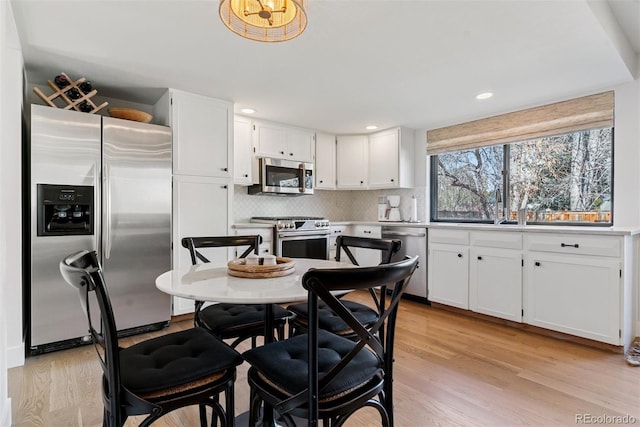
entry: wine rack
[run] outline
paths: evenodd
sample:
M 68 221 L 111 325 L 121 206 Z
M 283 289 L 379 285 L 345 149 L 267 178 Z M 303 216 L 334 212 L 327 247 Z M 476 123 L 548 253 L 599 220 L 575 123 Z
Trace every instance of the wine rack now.
M 65 73 L 59 73 L 66 78 L 69 84 L 63 87 L 58 87 L 52 80 L 47 80 L 49 87 L 53 90 L 53 94 L 46 96 L 38 87 L 34 87 L 33 91 L 48 105 L 54 108 L 62 108 L 66 110 L 72 110 L 86 112 L 92 114 L 97 112 L 108 105 L 108 102 L 104 102 L 98 106 L 90 99 L 97 94 L 97 90 L 94 89 L 85 94 L 79 86 L 87 80 L 83 77 L 75 81 L 71 80 Z M 79 99 L 72 99 L 66 94 L 74 88 L 80 95 Z M 89 111 L 82 111 L 79 106 L 85 101 L 92 109 Z M 60 107 L 53 101 L 58 101 L 58 105 L 62 103 L 58 100 L 62 100 L 66 105 Z

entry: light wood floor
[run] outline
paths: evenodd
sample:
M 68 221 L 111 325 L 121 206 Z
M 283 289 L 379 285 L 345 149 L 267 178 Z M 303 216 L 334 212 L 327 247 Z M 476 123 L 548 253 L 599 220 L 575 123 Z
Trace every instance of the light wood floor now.
M 586 423 L 587 417 L 635 417 L 635 424 L 640 424 L 640 367 L 627 366 L 622 355 L 523 331 L 404 300 L 400 309 L 397 330 L 394 383 L 396 426 L 566 426 Z M 9 369 L 9 394 L 12 399 L 12 419 L 15 427 L 50 426 L 101 426 L 100 369 L 92 346 L 79 348 L 28 358 L 24 367 Z M 154 425 L 161 426 L 198 426 L 196 408 L 187 408 L 166 416 Z M 239 369 L 236 385 L 236 414 L 246 411 L 248 399 L 245 363 Z M 349 421 L 348 426 L 372 426 L 380 423 L 373 411 L 365 410 Z M 153 333 L 121 340 L 121 344 L 125 346 L 157 334 Z M 192 327 L 189 321 L 173 322 L 168 331 Z M 141 417 L 128 419 L 127 426 L 137 425 Z M 615 423 L 616 418 L 608 418 L 609 423 Z

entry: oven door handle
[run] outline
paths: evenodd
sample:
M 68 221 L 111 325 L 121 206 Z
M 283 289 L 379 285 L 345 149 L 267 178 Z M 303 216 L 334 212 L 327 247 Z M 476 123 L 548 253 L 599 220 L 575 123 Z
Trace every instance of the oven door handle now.
M 326 230 L 308 230 L 310 231 L 298 232 L 293 232 L 279 231 L 277 235 L 279 239 L 297 240 L 313 238 L 317 238 L 328 237 L 330 234 L 330 232 Z

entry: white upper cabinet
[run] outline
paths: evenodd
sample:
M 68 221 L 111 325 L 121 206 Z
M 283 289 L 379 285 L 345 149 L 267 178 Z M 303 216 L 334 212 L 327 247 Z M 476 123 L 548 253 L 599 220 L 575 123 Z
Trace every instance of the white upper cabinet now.
M 368 139 L 367 135 L 352 135 L 348 136 L 337 136 L 337 165 L 336 172 L 337 176 L 337 189 L 367 189 L 368 155 Z
M 368 188 L 373 189 L 396 188 L 408 188 L 413 187 L 413 174 L 414 146 L 413 131 L 405 128 L 395 128 L 369 135 L 369 163 Z
M 290 127 L 275 123 L 263 121 L 254 121 L 254 135 L 255 155 L 258 157 L 267 157 L 300 161 L 305 162 L 313 162 L 315 148 L 315 134 L 313 131 L 299 128 Z
M 315 176 L 315 187 L 318 189 L 323 189 L 330 190 L 336 188 L 336 140 L 335 135 L 333 135 L 318 133 L 316 136 L 316 143 L 315 166 L 314 172 Z
M 173 174 L 231 178 L 230 169 L 232 162 L 232 145 L 233 108 L 232 103 L 185 92 L 172 90 L 171 125 L 173 132 Z
M 250 119 L 240 116 L 235 116 L 234 121 L 234 168 L 233 170 L 234 184 L 243 185 L 252 185 L 252 159 L 253 155 L 252 136 L 252 123 Z

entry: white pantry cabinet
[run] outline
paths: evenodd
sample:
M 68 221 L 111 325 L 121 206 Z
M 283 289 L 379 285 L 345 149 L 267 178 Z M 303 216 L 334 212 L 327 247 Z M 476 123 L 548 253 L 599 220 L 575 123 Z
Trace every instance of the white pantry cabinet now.
M 338 189 L 367 189 L 368 161 L 368 137 L 365 135 L 352 135 L 348 136 L 338 136 L 336 150 L 337 163 L 336 172 Z
M 404 128 L 394 128 L 387 130 L 370 134 L 368 152 L 369 157 L 368 172 L 368 189 L 403 188 L 413 188 L 414 139 L 412 130 Z
M 622 258 L 623 238 L 618 236 L 600 236 L 545 234 L 527 235 L 527 251 L 525 259 L 526 300 L 524 314 L 525 321 L 533 325 L 615 345 L 620 345 L 622 340 L 622 289 L 623 285 L 622 270 L 623 263 Z
M 271 122 L 257 120 L 253 122 L 254 132 L 255 157 L 267 157 L 292 160 L 304 162 L 313 162 L 315 151 L 315 132 L 305 129 L 291 127 Z
M 229 102 L 171 89 L 170 123 L 173 134 L 173 173 L 181 175 L 207 176 L 212 177 L 231 178 L 230 167 L 232 161 L 233 105 Z
M 522 322 L 522 274 L 523 266 L 522 243 L 522 234 L 509 232 L 470 231 L 469 309 L 473 311 L 517 322 Z
M 314 171 L 315 179 L 315 189 L 331 190 L 336 189 L 336 139 L 335 135 L 316 133 L 315 156 L 315 167 Z
M 191 265 L 191 260 L 188 250 L 182 247 L 181 239 L 185 237 L 229 235 L 230 201 L 232 190 L 228 179 L 182 175 L 173 175 L 173 269 Z M 194 311 L 194 300 L 174 297 L 173 308 L 173 315 L 185 314 Z M 213 262 L 227 263 L 228 258 L 227 248 L 218 248 L 205 255 Z
M 465 230 L 452 230 L 430 229 L 428 233 L 428 294 L 431 301 L 440 303 L 464 309 L 469 309 L 469 232 Z
M 252 161 L 253 157 L 252 132 L 252 124 L 251 119 L 240 116 L 234 116 L 234 142 L 233 146 L 234 158 L 234 163 L 233 174 L 234 184 L 243 185 L 252 185 Z

